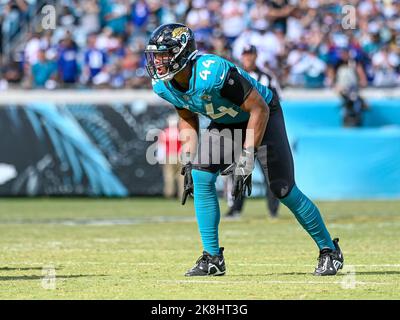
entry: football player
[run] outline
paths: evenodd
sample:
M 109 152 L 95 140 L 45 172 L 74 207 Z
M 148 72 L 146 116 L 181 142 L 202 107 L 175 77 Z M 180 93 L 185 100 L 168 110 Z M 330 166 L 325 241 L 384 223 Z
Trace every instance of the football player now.
M 278 97 L 267 87 L 258 82 L 236 65 L 218 56 L 210 54 L 200 55 L 197 50 L 193 32 L 183 24 L 172 23 L 159 26 L 152 34 L 145 51 L 148 72 L 152 79 L 154 93 L 174 105 L 180 118 L 179 127 L 180 132 L 199 132 L 198 114 L 204 115 L 211 119 L 207 134 L 202 134 L 199 140 L 185 136 L 181 149 L 183 165 L 184 185 L 183 205 L 188 195 L 193 195 L 196 217 L 203 246 L 203 253 L 192 268 L 186 272 L 186 276 L 210 276 L 224 275 L 226 271 L 223 249 L 219 244 L 218 228 L 220 219 L 220 212 L 215 183 L 218 175 L 231 173 L 234 177 L 233 196 L 238 197 L 251 193 L 251 173 L 254 167 L 254 159 L 258 154 L 260 159 L 267 159 L 262 164 L 263 170 L 267 171 L 271 190 L 280 201 L 289 208 L 299 222 L 315 242 L 319 250 L 318 263 L 313 275 L 323 276 L 334 275 L 342 268 L 344 259 L 336 238 L 332 240 L 318 209 L 300 190 L 295 183 L 293 158 L 287 137 L 282 111 Z M 227 133 L 231 132 L 230 137 L 235 137 L 238 130 L 243 133 L 239 143 L 237 139 L 229 140 Z M 234 154 L 239 145 L 241 151 L 238 157 L 232 157 L 229 153 Z M 209 143 L 210 137 L 215 143 Z M 229 155 L 232 159 L 229 164 Z

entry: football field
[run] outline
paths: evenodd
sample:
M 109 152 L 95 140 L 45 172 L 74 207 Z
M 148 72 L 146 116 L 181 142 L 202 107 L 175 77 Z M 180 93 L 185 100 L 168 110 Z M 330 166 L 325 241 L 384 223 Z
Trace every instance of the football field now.
M 183 276 L 184 272 L 193 265 L 201 253 L 201 246 L 193 211 L 193 201 L 182 207 L 178 201 L 155 198 L 133 198 L 124 199 L 0 199 L 0 299 L 400 299 L 400 201 L 316 202 L 324 216 L 332 237 L 339 237 L 345 260 L 344 270 L 334 277 L 315 277 L 311 275 L 317 262 L 318 252 L 314 243 L 286 208 L 281 208 L 279 219 L 273 220 L 267 217 L 264 200 L 260 199 L 246 201 L 244 215 L 238 220 L 220 220 L 220 244 L 225 247 L 227 273 L 224 277 L 188 278 Z M 222 214 L 227 206 L 222 202 Z

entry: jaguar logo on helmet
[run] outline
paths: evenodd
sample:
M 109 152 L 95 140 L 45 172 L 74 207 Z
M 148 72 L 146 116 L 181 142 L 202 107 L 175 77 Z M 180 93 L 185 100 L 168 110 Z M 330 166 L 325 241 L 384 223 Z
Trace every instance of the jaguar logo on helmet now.
M 197 49 L 192 30 L 183 24 L 173 23 L 159 26 L 151 35 L 148 44 L 145 49 L 146 65 L 147 70 L 151 78 L 166 81 L 170 80 L 179 72 L 188 65 L 188 63 L 196 57 L 198 51 Z
M 179 27 L 175 29 L 172 32 L 172 37 L 177 38 L 183 34 L 184 33 L 188 32 L 188 28 L 186 27 Z

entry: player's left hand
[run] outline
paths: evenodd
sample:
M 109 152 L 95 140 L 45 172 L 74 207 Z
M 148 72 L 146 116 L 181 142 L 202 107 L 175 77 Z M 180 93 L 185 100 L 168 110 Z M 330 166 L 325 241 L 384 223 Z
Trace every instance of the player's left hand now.
M 234 163 L 221 173 L 222 175 L 233 174 L 233 182 L 232 195 L 235 200 L 239 199 L 247 194 L 247 196 L 250 196 L 252 191 L 252 172 L 254 168 L 254 164 L 255 152 L 250 150 L 244 149 L 237 163 Z
M 184 175 L 184 191 L 183 191 L 181 204 L 184 205 L 189 194 L 192 198 L 193 197 L 193 193 L 194 191 L 192 173 L 191 175 L 192 166 L 191 162 L 188 162 L 187 164 L 183 166 L 181 171 L 181 175 Z

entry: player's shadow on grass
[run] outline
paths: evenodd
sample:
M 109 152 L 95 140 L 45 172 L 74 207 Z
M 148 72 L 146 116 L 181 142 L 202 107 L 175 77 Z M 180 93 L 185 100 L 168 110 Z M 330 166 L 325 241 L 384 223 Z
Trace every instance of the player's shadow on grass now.
M 263 273 L 245 274 L 234 274 L 235 277 L 247 278 L 247 277 L 251 278 L 252 277 L 264 277 L 268 276 L 269 277 L 273 276 L 290 275 L 312 275 L 312 272 L 306 273 L 299 272 L 287 273 L 277 273 L 265 272 L 267 273 Z
M 40 280 L 44 279 L 45 275 L 25 275 L 21 276 L 0 276 L 0 281 L 6 281 L 25 280 Z M 108 275 L 57 275 L 56 274 L 55 279 L 69 279 L 73 278 L 98 277 L 105 277 Z
M 42 267 L 11 267 L 13 268 L 9 267 L 2 267 L 1 266 L 0 271 L 17 271 L 22 270 L 20 271 L 33 270 L 41 270 L 44 268 Z M 59 268 L 55 268 L 56 270 Z

